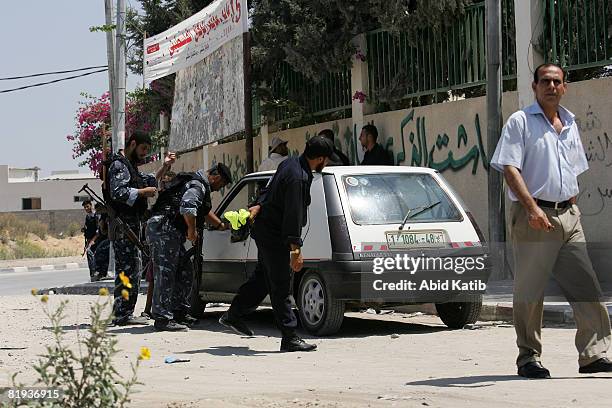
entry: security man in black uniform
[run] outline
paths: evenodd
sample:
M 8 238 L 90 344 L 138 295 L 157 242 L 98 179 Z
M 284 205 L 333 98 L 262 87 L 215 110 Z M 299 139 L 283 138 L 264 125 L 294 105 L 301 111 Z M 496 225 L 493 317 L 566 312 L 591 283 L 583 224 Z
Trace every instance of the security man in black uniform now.
M 250 336 L 254 334 L 242 320 L 243 316 L 256 308 L 269 293 L 276 322 L 282 333 L 281 351 L 310 351 L 316 349 L 316 345 L 305 343 L 295 332 L 297 321 L 291 306 L 292 271 L 300 271 L 303 265 L 301 232 L 307 221 L 307 209 L 311 202 L 310 189 L 313 178 L 312 171 L 321 172 L 333 152 L 333 146 L 330 140 L 322 136 L 315 136 L 308 141 L 303 154 L 299 157 L 292 157 L 282 162 L 270 182 L 267 190 L 259 199 L 257 205 L 249 209 L 253 223 L 251 234 L 257 246 L 259 267 L 251 278 L 241 286 L 228 311 L 218 320 L 221 324 L 243 335 Z
M 111 156 L 107 163 L 108 167 L 104 192 L 107 202 L 122 220 L 138 237 L 141 232 L 143 217 L 147 207 L 147 198 L 155 195 L 157 191 L 157 179 L 161 179 L 175 160 L 175 153 L 170 153 L 165 157 L 163 167 L 159 169 L 156 176 L 143 174 L 137 170 L 137 166 L 143 162 L 147 155 L 152 143 L 150 138 L 146 133 L 134 132 L 127 141 L 125 150 Z M 112 219 L 109 232 L 115 256 L 115 283 L 113 312 L 115 325 L 147 324 L 147 319 L 133 316 L 138 293 L 142 270 L 141 254 L 136 244 L 129 240 L 126 233 Z M 132 288 L 125 287 L 119 277 L 122 272 L 128 278 Z M 129 294 L 128 300 L 122 297 L 122 289 L 128 290 Z

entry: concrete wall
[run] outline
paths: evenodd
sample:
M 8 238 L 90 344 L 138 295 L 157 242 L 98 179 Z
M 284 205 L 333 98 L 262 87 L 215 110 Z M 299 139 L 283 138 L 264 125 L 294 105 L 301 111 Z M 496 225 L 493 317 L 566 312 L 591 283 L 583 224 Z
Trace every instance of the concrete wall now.
M 86 182 L 95 191 L 100 195 L 101 189 L 101 181 L 95 178 L 68 180 L 46 180 L 35 182 L 28 182 L 8 183 L 8 166 L 0 165 L 0 212 L 22 211 L 22 198 L 41 197 L 41 210 L 75 210 L 82 209 L 82 202 L 74 202 L 74 196 L 78 196 L 87 195 L 84 193 L 78 193 L 78 191 Z
M 65 236 L 67 236 L 71 224 L 75 224 L 79 225 L 79 230 L 84 224 L 85 214 L 82 208 L 79 210 L 55 210 L 51 211 L 39 210 L 8 212 L 8 214 L 13 214 L 21 219 L 28 220 L 37 220 L 49 226 L 49 233 L 56 235 L 61 233 Z M 77 235 L 82 235 L 82 233 L 77 229 Z

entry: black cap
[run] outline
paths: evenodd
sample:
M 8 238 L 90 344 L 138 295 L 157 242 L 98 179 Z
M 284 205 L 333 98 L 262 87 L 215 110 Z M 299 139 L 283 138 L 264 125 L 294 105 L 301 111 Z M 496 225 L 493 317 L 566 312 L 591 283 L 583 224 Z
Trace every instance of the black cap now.
M 230 184 L 233 182 L 230 169 L 223 163 L 218 163 L 216 167 L 216 171 L 226 182 L 226 184 Z
M 333 153 L 333 142 L 324 136 L 318 135 L 313 137 L 307 141 L 304 153 L 307 158 L 312 159 L 319 157 L 331 157 Z

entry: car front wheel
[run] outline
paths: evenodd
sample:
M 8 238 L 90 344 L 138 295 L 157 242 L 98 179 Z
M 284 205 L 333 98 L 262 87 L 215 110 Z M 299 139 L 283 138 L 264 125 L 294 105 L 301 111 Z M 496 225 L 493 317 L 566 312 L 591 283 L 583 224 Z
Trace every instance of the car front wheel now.
M 478 294 L 469 295 L 469 298 L 462 302 L 457 302 L 439 303 L 435 305 L 439 317 L 446 326 L 452 329 L 461 329 L 467 324 L 475 323 L 480 315 L 482 307 L 482 295 Z
M 315 272 L 307 272 L 301 279 L 298 295 L 298 303 L 299 315 L 302 325 L 310 333 L 321 336 L 335 334 L 340 328 L 343 320 L 345 308 L 344 302 L 339 300 L 335 300 L 331 292 L 320 275 Z

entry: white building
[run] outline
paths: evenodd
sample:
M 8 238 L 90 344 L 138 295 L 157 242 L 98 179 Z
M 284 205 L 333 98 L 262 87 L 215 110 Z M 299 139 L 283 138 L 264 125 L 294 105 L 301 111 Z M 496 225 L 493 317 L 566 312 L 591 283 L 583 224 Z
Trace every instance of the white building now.
M 86 182 L 97 194 L 101 194 L 101 182 L 93 173 L 85 174 L 74 171 L 64 171 L 52 172 L 51 177 L 39 178 L 39 168 L 22 169 L 11 168 L 7 165 L 0 165 L 0 212 L 14 212 L 38 210 L 54 211 L 59 210 L 73 210 L 82 209 L 82 201 L 89 198 L 87 194 L 79 191 Z

